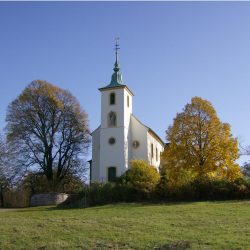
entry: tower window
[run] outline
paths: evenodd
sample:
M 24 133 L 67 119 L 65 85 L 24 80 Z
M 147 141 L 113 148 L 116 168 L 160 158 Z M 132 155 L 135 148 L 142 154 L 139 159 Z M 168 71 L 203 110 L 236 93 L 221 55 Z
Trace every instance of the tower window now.
M 139 141 L 135 140 L 135 142 L 134 140 L 132 144 L 135 149 L 139 147 L 140 144 Z
M 108 170 L 108 181 L 110 182 L 114 182 L 116 178 L 116 167 L 109 167 Z
M 158 161 L 158 148 L 156 146 L 156 161 Z
M 111 145 L 115 144 L 116 141 L 114 137 L 110 137 L 112 138 L 109 138 L 109 144 Z
M 127 107 L 129 107 L 129 96 L 127 96 Z
M 110 105 L 114 105 L 115 103 L 115 96 L 116 98 L 115 93 L 111 93 L 110 96 Z
M 153 143 L 151 143 L 151 158 L 153 159 L 154 156 Z
M 116 113 L 111 111 L 108 115 L 108 125 L 109 127 L 113 127 L 116 126 L 117 120 Z

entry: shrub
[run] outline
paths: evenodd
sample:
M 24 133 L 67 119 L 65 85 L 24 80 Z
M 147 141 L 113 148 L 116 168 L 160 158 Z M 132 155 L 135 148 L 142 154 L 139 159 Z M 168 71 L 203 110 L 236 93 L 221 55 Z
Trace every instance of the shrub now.
M 241 199 L 245 199 L 250 198 L 250 187 L 249 183 L 245 180 L 241 178 L 234 181 L 224 180 L 214 180 L 208 179 L 202 178 L 204 179 L 197 179 L 189 183 L 182 186 L 176 187 L 170 187 L 166 184 L 164 190 L 164 186 L 159 189 L 160 199 L 166 200 L 185 201 L 191 201 L 196 200 L 194 201 L 209 200 L 218 200 Z
M 73 175 L 67 175 L 60 183 L 56 182 L 49 182 L 46 177 L 43 173 L 35 173 L 29 172 L 23 180 L 21 184 L 22 187 L 30 191 L 31 194 L 43 193 L 54 192 L 75 193 L 78 193 L 82 188 L 84 184 L 82 180 L 78 177 Z
M 25 207 L 29 206 L 30 200 L 30 194 L 27 190 L 17 189 L 9 189 L 5 191 L 3 197 L 4 203 L 4 207 L 12 208 L 21 207 Z
M 124 175 L 117 179 L 117 181 L 112 183 L 93 183 L 89 186 L 85 186 L 79 193 L 77 197 L 71 197 L 60 206 L 65 207 L 82 207 L 98 205 L 102 205 L 111 203 L 122 202 L 130 202 L 147 201 L 151 199 L 155 199 L 154 195 L 156 186 L 160 179 L 160 176 L 156 169 L 145 162 L 141 160 L 135 160 L 131 162 L 131 167 Z
M 123 183 L 94 183 L 89 186 L 85 186 L 78 194 L 74 196 L 70 196 L 66 201 L 58 206 L 63 207 L 86 207 L 90 206 L 103 205 L 112 203 L 123 202 L 132 202 L 137 201 L 138 196 L 136 191 L 131 185 Z
M 125 172 L 125 174 L 120 178 L 126 181 L 125 182 L 129 184 L 136 190 L 143 193 L 148 194 L 152 193 L 155 189 L 160 179 L 160 176 L 155 167 L 151 166 L 146 162 L 142 160 L 135 160 L 131 161 L 131 166 L 129 170 Z
M 131 168 L 115 182 L 111 183 L 94 183 L 89 186 L 85 186 L 77 196 L 72 196 L 60 206 L 73 207 L 85 207 L 120 202 L 146 202 L 186 201 L 217 200 L 242 199 L 250 199 L 250 180 L 242 178 L 237 179 L 233 181 L 227 180 L 215 180 L 207 178 L 200 178 L 184 184 L 175 186 L 169 184 L 168 176 L 165 174 L 159 175 L 155 168 L 150 166 L 146 162 L 139 160 L 131 161 Z

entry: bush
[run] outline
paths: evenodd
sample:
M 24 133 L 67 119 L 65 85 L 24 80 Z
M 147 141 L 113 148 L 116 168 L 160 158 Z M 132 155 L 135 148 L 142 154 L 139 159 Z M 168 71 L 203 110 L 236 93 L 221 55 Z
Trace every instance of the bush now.
M 165 200 L 184 201 L 191 201 L 214 200 L 218 200 L 241 199 L 245 199 L 250 198 L 250 187 L 249 182 L 241 178 L 234 181 L 224 180 L 199 179 L 197 179 L 189 183 L 182 186 L 174 187 L 169 187 L 167 182 L 160 181 L 157 188 L 158 194 L 159 199 Z
M 65 177 L 60 183 L 52 182 L 48 182 L 47 178 L 46 177 L 43 173 L 35 173 L 29 172 L 23 180 L 21 184 L 21 185 L 24 189 L 29 190 L 31 194 L 45 193 L 52 192 L 74 193 L 78 193 L 82 188 L 84 184 L 80 178 L 76 176 L 72 175 L 65 176 Z
M 129 170 L 125 172 L 125 173 L 121 178 L 124 182 L 129 184 L 130 185 L 136 190 L 143 193 L 147 194 L 151 194 L 155 189 L 160 179 L 160 176 L 155 167 L 151 166 L 146 162 L 142 160 L 134 160 L 132 161 L 131 162 L 131 166 Z
M 66 201 L 62 203 L 59 207 L 86 207 L 90 206 L 103 205 L 112 203 L 123 202 L 132 202 L 137 201 L 138 196 L 136 191 L 131 185 L 122 183 L 94 183 L 89 186 L 85 186 L 78 194 L 77 196 L 70 196 Z
M 215 200 L 246 199 L 250 199 L 250 180 L 248 179 L 240 178 L 233 181 L 225 180 L 214 180 L 206 178 L 197 179 L 185 184 L 176 186 L 169 185 L 168 175 L 164 174 L 160 176 L 156 169 L 150 166 L 142 160 L 131 161 L 131 168 L 115 182 L 111 183 L 95 183 L 85 187 L 79 192 L 77 196 L 72 196 L 60 206 L 67 207 L 83 207 L 107 204 L 121 202 L 157 202 L 180 201 L 192 201 Z
M 26 207 L 28 207 L 30 203 L 30 194 L 27 190 L 17 189 L 9 189 L 5 191 L 3 195 L 4 207 L 9 208 Z
M 121 177 L 117 178 L 116 182 L 110 183 L 94 183 L 89 186 L 84 187 L 79 193 L 77 197 L 71 197 L 62 204 L 61 203 L 61 207 L 82 207 L 100 205 L 119 202 L 128 202 L 149 201 L 156 198 L 154 196 L 156 186 L 160 179 L 160 176 L 156 169 L 148 164 L 144 161 L 140 160 L 135 160 L 131 162 L 131 168 L 127 171 Z

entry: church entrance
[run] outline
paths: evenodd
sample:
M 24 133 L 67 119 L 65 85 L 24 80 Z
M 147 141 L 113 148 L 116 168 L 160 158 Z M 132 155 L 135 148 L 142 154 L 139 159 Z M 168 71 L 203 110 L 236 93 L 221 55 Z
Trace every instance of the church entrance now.
M 109 167 L 108 170 L 108 181 L 110 182 L 114 182 L 116 178 L 117 174 L 116 173 L 116 167 Z

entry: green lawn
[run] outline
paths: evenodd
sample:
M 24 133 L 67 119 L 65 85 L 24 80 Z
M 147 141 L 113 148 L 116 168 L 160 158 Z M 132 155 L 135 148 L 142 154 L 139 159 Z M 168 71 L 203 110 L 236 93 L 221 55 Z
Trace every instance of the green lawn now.
M 10 211 L 0 211 L 0 249 L 107 249 L 152 249 L 156 246 L 165 245 L 165 249 L 186 249 L 184 248 L 175 248 L 176 245 L 191 245 L 191 249 L 250 249 L 250 201 L 232 201 L 228 202 L 211 202 L 181 203 L 161 205 L 121 204 L 96 207 L 84 209 L 73 209 L 61 210 L 50 207 L 44 207 L 21 209 Z

